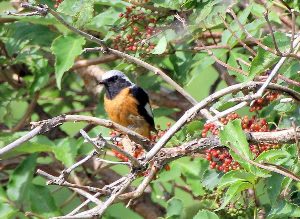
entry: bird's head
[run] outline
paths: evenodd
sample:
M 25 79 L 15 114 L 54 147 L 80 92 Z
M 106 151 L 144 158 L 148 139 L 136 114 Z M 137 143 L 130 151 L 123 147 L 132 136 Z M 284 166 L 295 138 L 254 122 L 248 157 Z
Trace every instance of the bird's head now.
M 110 99 L 117 95 L 121 90 L 125 88 L 134 86 L 134 82 L 133 84 L 126 75 L 120 71 L 116 70 L 109 70 L 111 71 L 107 71 L 102 77 L 102 79 L 103 80 L 99 81 L 99 84 L 105 85 L 107 97 L 111 98 Z
M 114 84 L 125 84 L 129 86 L 133 85 L 133 84 L 125 74 L 120 71 L 116 70 L 109 70 L 111 71 L 107 71 L 102 77 L 102 79 L 99 83 L 99 84 L 103 84 L 104 86 L 108 87 Z

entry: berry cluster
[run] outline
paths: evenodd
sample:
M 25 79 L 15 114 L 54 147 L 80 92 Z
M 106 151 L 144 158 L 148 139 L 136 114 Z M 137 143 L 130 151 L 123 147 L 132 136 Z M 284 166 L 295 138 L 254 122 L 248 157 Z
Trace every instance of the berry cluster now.
M 213 135 L 218 135 L 219 133 L 219 131 L 215 124 L 212 123 L 208 123 L 204 125 L 204 129 L 202 131 L 202 138 L 207 137 L 207 135 L 210 131 Z M 228 115 L 227 116 L 220 119 L 220 122 L 224 124 L 225 125 L 230 121 L 239 118 L 239 115 L 236 113 L 232 113 Z
M 157 127 L 157 133 L 151 135 L 150 140 L 153 142 L 157 142 L 158 140 L 159 139 L 168 131 L 171 126 L 171 124 L 169 121 L 167 124 L 167 128 L 164 130 L 163 131 L 159 125 Z
M 234 218 L 245 216 L 246 209 L 243 207 L 239 206 L 237 207 L 233 206 L 229 206 L 229 207 L 225 209 L 227 214 L 230 214 L 228 215 Z
M 209 190 L 204 187 L 203 189 L 205 193 L 201 196 L 201 200 L 209 200 L 214 202 L 219 206 L 221 205 L 222 201 L 222 197 L 225 191 L 223 189 L 219 190 L 216 188 L 212 189 L 214 190 Z
M 155 28 L 157 24 L 157 19 L 151 15 L 144 12 L 140 7 L 132 6 L 128 6 L 125 13 L 119 13 L 119 17 L 124 19 L 124 23 L 121 28 L 121 32 L 117 31 L 116 32 L 120 33 L 113 38 L 113 48 L 121 51 L 134 52 L 138 51 L 142 53 L 148 53 L 154 49 L 155 45 L 148 40 L 155 32 Z
M 268 92 L 265 96 L 254 101 L 254 102 L 250 108 L 250 110 L 248 111 L 253 112 L 258 111 L 262 109 L 262 108 L 278 98 L 279 94 L 275 92 Z
M 133 156 L 136 158 L 138 158 L 144 153 L 144 149 L 139 145 L 137 145 L 132 155 Z M 115 155 L 118 158 L 123 161 L 127 162 L 128 160 L 128 158 L 122 154 L 115 150 L 112 150 L 112 151 Z M 111 130 L 110 135 L 112 138 L 119 136 L 119 133 L 116 131 L 112 131 Z M 124 145 L 123 147 L 122 142 L 118 141 L 113 142 L 119 147 L 124 150 Z
M 52 0 L 56 2 L 55 3 L 54 7 L 57 8 L 60 6 L 58 5 L 64 1 L 62 0 Z
M 221 148 L 219 149 L 212 149 L 206 150 L 206 158 L 210 163 L 210 167 L 211 169 L 215 169 L 226 173 L 227 172 L 230 170 L 233 170 L 240 169 L 240 167 L 239 163 L 234 161 L 226 148 Z
M 239 169 L 240 167 L 239 163 L 232 160 L 232 158 L 227 149 L 228 148 L 222 148 L 218 149 L 209 149 L 205 151 L 206 155 L 206 159 L 210 162 L 210 169 L 216 169 L 223 172 L 227 172 L 231 170 Z M 219 121 L 225 125 L 230 121 L 240 118 L 242 127 L 243 130 L 249 132 L 269 132 L 270 130 L 267 121 L 264 119 L 259 119 L 254 116 L 250 119 L 247 115 L 241 118 L 237 113 L 232 113 L 221 119 Z M 269 144 L 259 144 L 257 145 L 250 145 L 250 149 L 256 157 L 257 156 L 264 151 L 271 149 L 275 149 L 279 148 L 279 145 Z M 219 131 L 217 127 L 214 124 L 210 123 L 204 125 L 204 129 L 202 131 L 202 137 L 206 137 L 210 133 L 213 135 L 218 135 Z

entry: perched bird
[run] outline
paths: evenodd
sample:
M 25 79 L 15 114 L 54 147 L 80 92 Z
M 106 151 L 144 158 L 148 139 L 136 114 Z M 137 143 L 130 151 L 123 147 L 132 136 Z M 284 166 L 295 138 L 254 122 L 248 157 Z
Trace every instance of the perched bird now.
M 111 120 L 128 128 L 150 139 L 150 132 L 155 131 L 155 127 L 154 123 L 152 110 L 149 102 L 149 98 L 147 93 L 140 87 L 130 81 L 129 78 L 120 71 L 116 70 L 112 70 L 107 72 L 103 75 L 102 79 L 99 83 L 105 86 L 106 93 L 104 97 L 104 106 L 106 111 L 108 115 Z

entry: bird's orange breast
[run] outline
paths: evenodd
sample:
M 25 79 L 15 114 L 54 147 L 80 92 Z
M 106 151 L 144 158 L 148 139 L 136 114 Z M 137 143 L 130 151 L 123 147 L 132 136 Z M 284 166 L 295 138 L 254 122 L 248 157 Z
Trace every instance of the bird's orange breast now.
M 146 121 L 138 112 L 138 103 L 136 99 L 134 98 L 130 92 L 130 88 L 125 88 L 117 95 L 112 99 L 108 99 L 107 97 L 104 97 L 104 106 L 107 113 L 110 119 L 115 122 L 131 129 L 144 136 L 148 138 L 150 137 L 150 127 L 148 123 Z

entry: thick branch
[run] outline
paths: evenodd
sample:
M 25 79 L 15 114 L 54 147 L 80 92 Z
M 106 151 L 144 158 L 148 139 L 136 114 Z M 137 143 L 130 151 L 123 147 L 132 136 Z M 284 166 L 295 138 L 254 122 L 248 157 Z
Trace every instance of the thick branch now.
M 170 138 L 188 122 L 194 119 L 201 109 L 205 108 L 216 101 L 220 98 L 230 93 L 234 93 L 238 91 L 245 91 L 258 90 L 263 83 L 261 82 L 247 82 L 249 83 L 238 84 L 228 87 L 214 93 L 201 101 L 196 105 L 187 111 L 185 113 L 159 140 L 154 146 L 146 155 L 145 162 L 150 161 L 164 145 L 168 142 Z M 272 90 L 276 90 L 282 93 L 287 93 L 297 101 L 300 102 L 300 94 L 291 89 L 279 85 L 273 84 L 269 84 L 268 89 Z

